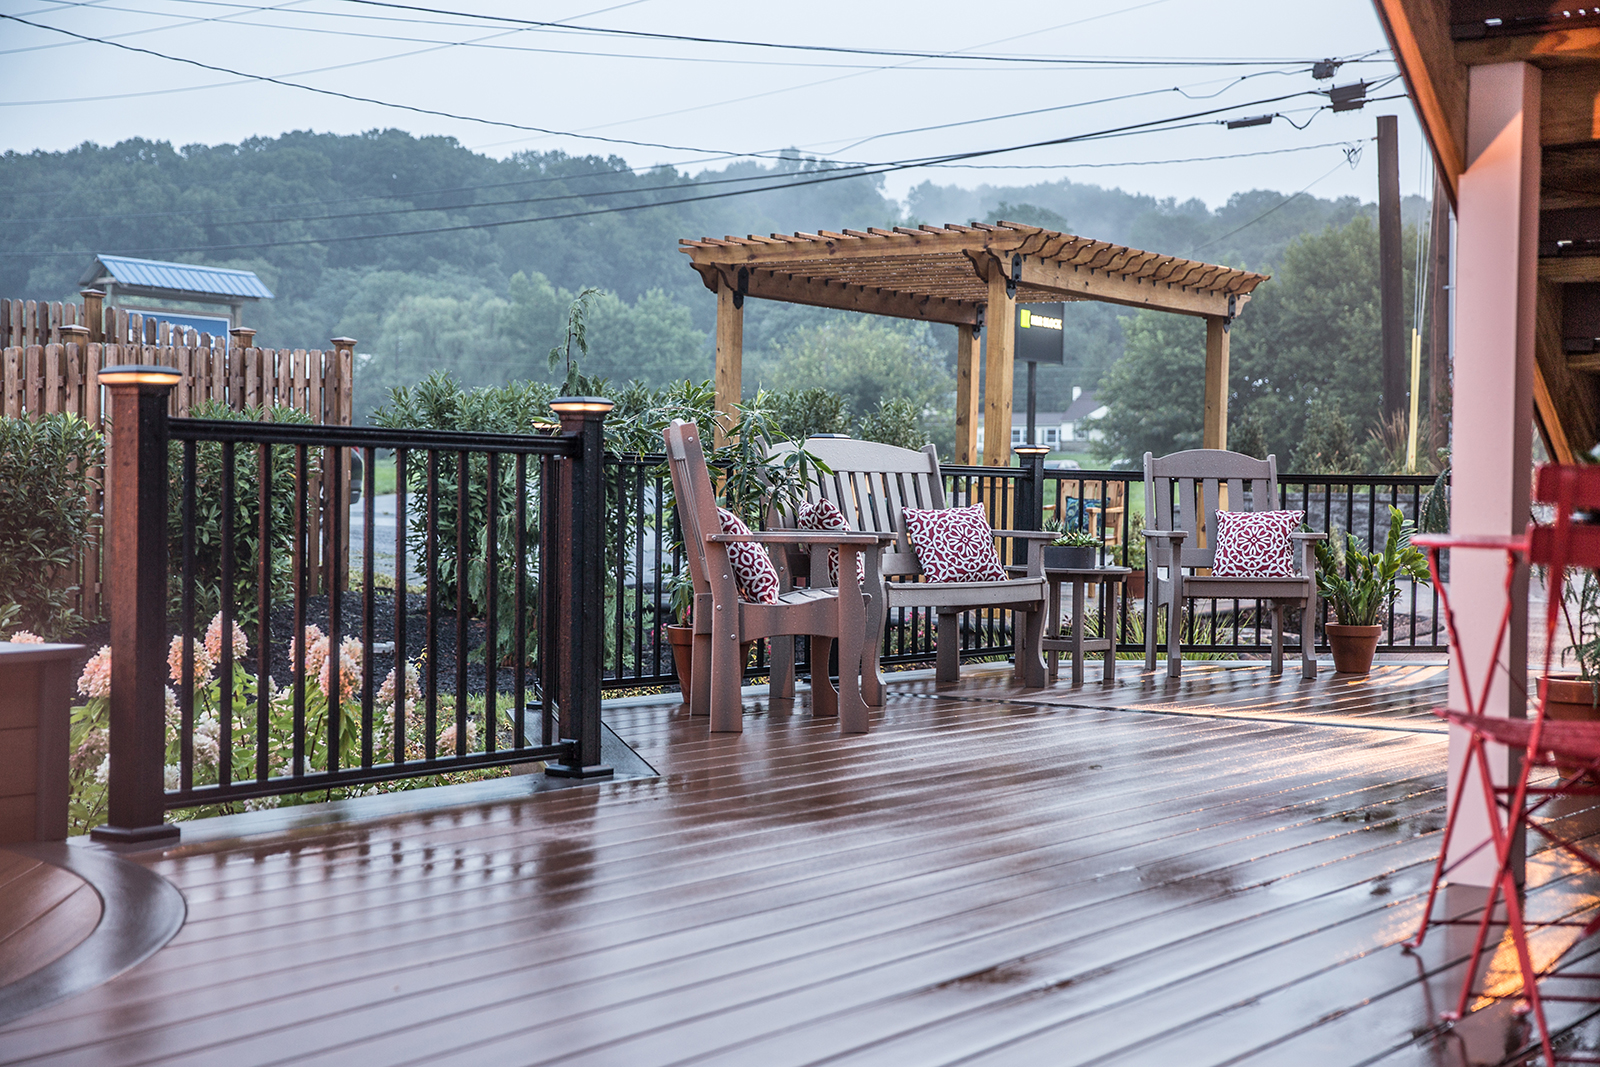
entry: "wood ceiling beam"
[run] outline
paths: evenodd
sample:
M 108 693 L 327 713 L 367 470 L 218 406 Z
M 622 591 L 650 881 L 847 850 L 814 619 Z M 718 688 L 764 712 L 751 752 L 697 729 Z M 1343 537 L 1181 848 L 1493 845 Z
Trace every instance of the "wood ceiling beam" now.
M 1534 35 L 1508 36 L 1455 42 L 1455 56 L 1459 62 L 1470 65 L 1517 61 L 1529 61 L 1539 64 L 1541 60 L 1564 59 L 1600 59 L 1600 27 L 1585 27 Z M 1393 0 L 1379 0 L 1386 4 Z
M 1545 281 L 1568 283 L 1600 281 L 1600 256 L 1567 256 L 1540 258 L 1538 268 L 1539 279 Z
M 1541 80 L 1541 144 L 1546 146 L 1582 143 L 1600 139 L 1600 65 L 1557 66 L 1544 71 Z

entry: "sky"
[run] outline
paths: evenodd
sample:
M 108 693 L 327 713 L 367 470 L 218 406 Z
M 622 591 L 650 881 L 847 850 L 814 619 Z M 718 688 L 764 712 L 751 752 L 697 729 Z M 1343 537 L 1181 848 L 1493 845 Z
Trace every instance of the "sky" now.
M 301 129 L 344 134 L 385 127 L 450 137 L 497 158 L 529 150 L 620 156 L 636 167 L 669 162 L 691 172 L 791 149 L 844 163 L 876 165 L 896 198 L 918 183 L 1019 185 L 1062 178 L 1217 207 L 1235 192 L 1257 188 L 1376 199 L 1375 115 L 1399 115 L 1402 192 L 1432 195 L 1419 130 L 1369 0 L 1239 0 L 1225 5 L 1181 0 L 1014 0 L 1008 3 L 882 2 L 725 3 L 720 0 L 573 0 L 0 0 L 0 143 L 0 151 L 58 150 L 138 136 L 180 145 L 229 143 Z M 1365 109 L 1335 114 L 1315 91 L 1362 80 L 1379 83 Z M 1347 60 L 1330 80 L 1314 80 L 1308 65 L 1322 58 Z M 1229 130 L 1225 120 L 1274 114 L 1269 124 Z

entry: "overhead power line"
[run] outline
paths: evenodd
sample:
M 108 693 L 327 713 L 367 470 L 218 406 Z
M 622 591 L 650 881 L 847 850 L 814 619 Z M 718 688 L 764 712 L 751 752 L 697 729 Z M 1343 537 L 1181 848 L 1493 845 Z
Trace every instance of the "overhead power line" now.
M 1312 89 L 1282 96 L 1079 134 L 1009 146 L 897 161 L 858 169 L 841 168 L 824 172 L 803 172 L 794 179 L 767 186 L 517 219 L 496 220 L 380 233 L 202 246 L 176 246 L 122 250 L 137 253 L 208 252 L 326 244 L 497 228 L 505 226 L 573 219 L 715 200 L 826 183 L 1027 150 L 1155 131 L 1159 128 L 1182 128 L 1179 124 L 1201 125 L 1209 123 L 1190 121 L 1207 118 L 1240 107 L 1252 107 L 1317 93 Z M 35 258 L 66 255 L 82 256 L 107 249 L 44 253 L 0 253 L 0 258 Z

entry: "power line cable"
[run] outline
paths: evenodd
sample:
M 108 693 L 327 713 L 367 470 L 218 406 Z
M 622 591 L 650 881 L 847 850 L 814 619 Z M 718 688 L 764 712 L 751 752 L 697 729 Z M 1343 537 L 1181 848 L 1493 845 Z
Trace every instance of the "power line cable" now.
M 1374 138 L 1365 138 L 1346 154 L 1346 160 L 1342 161 L 1303 188 L 1244 224 L 1191 250 L 1190 255 L 1194 255 L 1250 227 L 1276 212 L 1334 173 L 1342 166 L 1348 165 L 1353 169 L 1359 162 L 1362 148 L 1365 142 Z
M 1210 116 L 1239 107 L 1252 107 L 1320 91 L 1310 90 L 1265 100 L 1121 126 L 1099 131 L 1003 147 L 886 163 L 873 168 L 841 173 L 830 171 L 816 176 L 759 188 L 751 188 L 673 199 L 540 216 L 381 233 L 203 246 L 175 246 L 126 250 L 136 252 L 210 252 L 326 244 L 483 229 L 596 216 L 735 197 L 820 184 L 864 176 L 889 173 L 961 160 L 1146 132 L 1159 132 L 1154 127 L 1183 128 L 1174 124 Z M 45 253 L 0 253 L 0 258 L 30 258 L 97 254 L 89 250 Z M 1205 125 L 1210 123 L 1193 122 L 1189 125 Z

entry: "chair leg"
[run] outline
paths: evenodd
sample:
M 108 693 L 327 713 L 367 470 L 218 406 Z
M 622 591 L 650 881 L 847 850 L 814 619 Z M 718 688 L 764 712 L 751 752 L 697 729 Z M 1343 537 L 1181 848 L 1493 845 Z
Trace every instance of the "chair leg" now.
M 698 633 L 693 635 L 691 648 L 692 664 L 691 691 L 688 698 L 691 715 L 697 717 L 706 717 L 710 715 L 712 666 L 711 661 L 711 635 Z
M 1168 656 L 1167 671 L 1169 679 L 1178 679 L 1181 675 L 1181 636 L 1182 614 L 1181 583 L 1172 581 L 1169 586 L 1169 597 L 1167 607 L 1167 652 Z
M 1050 680 L 1041 653 L 1044 622 L 1044 605 L 1040 604 L 1032 611 L 1013 611 L 1013 620 L 1015 644 L 1015 666 L 1014 676 L 1023 686 L 1031 688 L 1042 688 L 1048 685 Z
M 833 685 L 828 672 L 828 666 L 834 639 L 826 636 L 812 635 L 810 639 L 812 710 L 813 717 L 835 718 L 839 713 L 838 693 Z M 841 651 L 840 668 L 842 677 L 849 670 Z
M 882 707 L 884 703 L 884 680 L 880 670 L 880 661 L 886 618 L 883 595 L 879 594 L 864 594 L 865 624 L 863 630 L 861 653 L 860 689 L 865 703 L 873 707 Z
M 1146 591 L 1144 601 L 1145 661 L 1145 672 L 1151 673 L 1155 672 L 1157 659 L 1156 624 L 1159 600 L 1159 591 L 1155 573 L 1147 571 Z
M 943 683 L 959 681 L 960 674 L 959 645 L 959 615 L 953 612 L 940 612 L 938 616 L 938 624 L 936 658 L 936 682 Z
M 1304 603 L 1302 613 L 1301 636 L 1302 674 L 1304 680 L 1314 680 L 1318 672 L 1315 647 L 1315 617 L 1318 610 L 1315 589 Z
M 1272 620 L 1272 634 L 1270 674 L 1274 677 L 1281 676 L 1283 669 L 1282 643 L 1283 639 L 1283 606 L 1281 601 L 1273 600 L 1271 604 Z
M 839 718 L 842 732 L 852 734 L 868 732 L 869 726 L 867 707 L 863 699 L 865 646 L 875 643 L 876 634 L 866 626 L 872 598 L 850 596 L 841 588 L 838 609 L 839 684 L 837 688 L 835 710 Z M 841 568 L 847 564 L 841 560 Z
M 795 641 L 794 636 L 774 636 L 769 638 L 769 694 L 772 699 L 792 699 L 795 694 Z
M 740 643 L 736 635 L 719 633 L 710 634 L 710 701 L 711 731 L 715 733 L 742 733 L 742 704 L 740 691 L 743 679 L 743 660 Z

